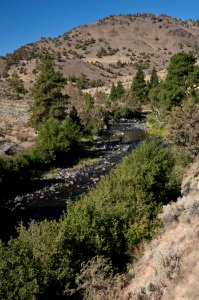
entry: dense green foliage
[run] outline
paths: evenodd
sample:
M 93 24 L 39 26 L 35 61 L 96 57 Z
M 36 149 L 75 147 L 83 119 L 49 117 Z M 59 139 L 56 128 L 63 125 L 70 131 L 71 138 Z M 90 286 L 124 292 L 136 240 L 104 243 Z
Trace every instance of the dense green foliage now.
M 173 143 L 180 146 L 189 148 L 190 150 L 199 151 L 199 107 L 193 99 L 189 99 L 183 102 L 181 106 L 175 107 L 171 110 L 171 113 L 167 116 L 167 120 L 166 129 L 167 130 L 166 135 L 167 139 Z
M 140 67 L 139 65 L 136 73 L 133 79 L 132 84 L 130 90 L 130 96 L 135 98 L 137 101 L 141 101 L 141 103 L 142 103 L 146 102 L 147 94 L 147 88 L 146 83 L 144 77 L 145 77 L 142 67 L 141 69 L 141 65 Z
M 6 185 L 10 190 L 10 185 L 12 182 L 12 191 L 21 182 L 25 183 L 25 181 L 30 179 L 32 175 L 32 169 L 30 168 L 34 167 L 31 164 L 30 158 L 28 155 L 24 154 L 18 154 L 13 157 L 5 156 L 1 156 L 0 159 L 0 197 L 4 189 L 6 189 Z
M 159 81 L 159 80 L 156 69 L 154 68 L 156 67 L 153 67 L 150 78 L 149 85 L 149 89 L 150 89 L 158 85 Z
M 68 97 L 67 95 L 63 95 L 62 91 L 63 85 L 64 87 L 65 80 L 59 72 L 55 71 L 52 59 L 49 57 L 43 57 L 41 61 L 40 69 L 40 73 L 33 87 L 32 92 L 33 102 L 32 109 L 32 113 L 30 121 L 31 125 L 36 129 L 39 129 L 40 125 L 46 120 L 51 117 L 55 118 L 59 120 L 64 120 L 67 115 L 67 111 Z
M 14 191 L 31 179 L 37 176 L 43 171 L 51 167 L 60 163 L 69 163 L 73 159 L 78 157 L 82 148 L 80 143 L 82 135 L 80 132 L 80 127 L 69 117 L 62 122 L 56 119 L 51 118 L 45 121 L 41 127 L 34 148 L 31 148 L 28 152 L 15 155 L 11 157 L 5 155 L 0 157 L 0 187 L 1 191 L 0 194 L 7 191 L 12 182 L 12 191 Z
M 64 160 L 64 158 L 67 163 L 67 156 L 73 152 L 73 156 L 78 149 L 79 143 L 81 138 L 80 127 L 69 118 L 62 122 L 56 119 L 50 118 L 45 121 L 40 130 L 34 150 L 31 152 L 36 159 L 41 163 L 51 163 Z
M 194 85 L 199 83 L 199 67 L 195 65 L 196 61 L 195 56 L 190 52 L 186 53 L 182 52 L 177 54 L 172 57 L 169 65 L 167 69 L 167 74 L 166 79 L 159 84 L 152 88 L 149 94 L 149 97 L 152 103 L 153 108 L 168 110 L 171 110 L 173 106 L 181 105 L 182 101 L 187 97 L 188 93 L 190 94 L 192 89 Z
M 0 244 L 0 299 L 57 299 L 61 297 L 67 300 L 66 289 L 75 287 L 75 278 L 81 267 L 81 263 L 87 261 L 97 255 L 102 255 L 111 260 L 113 267 L 119 270 L 124 269 L 131 256 L 133 248 L 139 246 L 141 242 L 152 238 L 157 231 L 159 224 L 155 217 L 161 208 L 162 203 L 167 203 L 169 196 L 179 191 L 181 173 L 175 173 L 177 160 L 170 149 L 162 146 L 157 142 L 143 142 L 137 149 L 128 156 L 123 161 L 107 178 L 102 180 L 97 187 L 93 189 L 75 204 L 68 202 L 67 214 L 58 222 L 50 222 L 32 223 L 28 229 L 21 227 L 19 231 L 19 237 L 9 241 L 8 246 Z
M 110 100 L 113 101 L 117 99 L 118 99 L 117 96 L 117 89 L 115 85 L 116 84 L 112 84 L 112 85 L 109 97 Z
M 118 81 L 117 85 L 115 87 L 115 84 L 112 85 L 109 97 L 109 100 L 113 101 L 118 100 L 122 100 L 122 98 L 123 98 L 125 94 L 125 90 L 121 81 Z
M 199 109 L 199 93 L 198 89 L 199 79 L 199 67 L 196 63 L 196 57 L 190 52 L 186 53 L 182 52 L 173 56 L 167 70 L 167 75 L 165 80 L 154 86 L 150 89 L 149 96 L 151 106 L 153 113 L 148 116 L 148 127 L 151 133 L 164 137 L 169 141 L 180 146 L 185 147 L 190 150 L 198 151 L 198 137 L 199 115 L 198 113 Z

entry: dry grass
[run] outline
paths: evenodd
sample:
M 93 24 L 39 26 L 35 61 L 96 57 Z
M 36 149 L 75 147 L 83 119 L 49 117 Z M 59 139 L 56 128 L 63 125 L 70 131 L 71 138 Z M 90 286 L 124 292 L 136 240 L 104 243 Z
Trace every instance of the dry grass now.
M 163 212 L 159 217 L 162 221 L 164 225 L 162 233 L 147 246 L 142 256 L 134 270 L 134 277 L 130 284 L 123 295 L 124 299 L 140 299 L 144 300 L 148 299 L 177 300 L 199 300 L 199 252 L 198 248 L 199 242 L 199 176 L 196 174 L 199 166 L 199 157 L 190 169 L 195 171 L 191 175 L 190 170 L 186 175 L 190 177 L 184 181 L 190 186 L 189 193 L 181 198 L 175 203 L 165 206 Z
M 35 134 L 33 129 L 28 126 L 28 122 L 30 115 L 29 111 L 30 105 L 30 100 L 23 100 L 25 99 L 17 100 L 10 100 L 6 99 L 0 101 L 0 130 L 1 134 L 0 138 L 2 143 L 8 141 L 16 143 L 20 143 L 22 147 L 27 148 L 32 144 L 35 139 Z

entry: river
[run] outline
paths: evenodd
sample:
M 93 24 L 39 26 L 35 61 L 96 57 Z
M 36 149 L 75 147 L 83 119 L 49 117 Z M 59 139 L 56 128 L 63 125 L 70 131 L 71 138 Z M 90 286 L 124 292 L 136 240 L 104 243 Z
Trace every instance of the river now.
M 46 219 L 59 219 L 66 208 L 67 203 L 67 199 L 77 200 L 82 195 L 99 182 L 101 178 L 107 176 L 111 169 L 121 161 L 121 159 L 134 149 L 140 141 L 146 137 L 146 133 L 144 129 L 144 124 L 135 120 L 127 120 L 121 119 L 107 130 L 105 131 L 103 136 L 94 142 L 95 150 L 92 154 L 96 159 L 88 164 L 81 167 L 67 167 L 59 169 L 50 179 L 46 178 L 42 178 L 34 188 L 32 187 L 30 191 L 20 195 L 18 195 L 7 200 L 1 214 L 0 227 L 0 238 L 3 240 L 8 240 L 11 235 L 16 236 L 16 226 L 22 221 L 26 225 L 32 220 L 40 221 Z

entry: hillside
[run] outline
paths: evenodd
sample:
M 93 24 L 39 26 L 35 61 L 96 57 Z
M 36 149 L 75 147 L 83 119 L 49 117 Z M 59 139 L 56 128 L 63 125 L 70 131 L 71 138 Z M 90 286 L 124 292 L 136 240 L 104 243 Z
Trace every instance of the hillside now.
M 141 65 L 145 72 L 147 80 L 154 65 L 158 71 L 159 78 L 165 78 L 165 70 L 172 55 L 180 51 L 191 51 L 198 54 L 199 44 L 199 25 L 197 21 L 190 20 L 186 21 L 177 20 L 165 15 L 156 16 L 152 14 L 139 14 L 135 15 L 123 15 L 106 17 L 92 24 L 77 27 L 67 32 L 57 38 L 42 38 L 36 43 L 28 44 L 16 50 L 12 53 L 0 58 L 0 113 L 1 129 L 0 142 L 10 141 L 22 143 L 26 147 L 34 138 L 34 132 L 28 125 L 28 120 L 30 115 L 29 110 L 31 103 L 31 88 L 38 76 L 40 59 L 44 54 L 49 53 L 55 58 L 55 66 L 64 76 L 72 81 L 80 77 L 83 83 L 81 87 L 84 92 L 94 93 L 100 89 L 105 93 L 109 93 L 112 83 L 121 80 L 127 90 L 132 82 L 132 78 L 136 71 L 137 65 Z M 28 92 L 25 96 L 19 95 L 13 92 L 9 84 L 9 80 L 12 76 L 15 71 L 23 81 L 24 85 Z M 70 103 L 80 111 L 82 104 L 82 98 L 78 90 L 74 88 L 74 84 L 67 86 L 65 91 L 70 97 Z
M 37 70 L 40 57 L 44 54 L 48 53 L 55 57 L 57 68 L 62 72 L 65 77 L 85 75 L 89 80 L 102 80 L 106 86 L 112 81 L 120 79 L 123 81 L 129 81 L 135 72 L 137 64 L 141 64 L 147 75 L 154 65 L 159 70 L 165 69 L 170 59 L 173 54 L 182 51 L 192 51 L 197 53 L 199 48 L 199 25 L 197 21 L 183 21 L 175 19 L 165 15 L 156 16 L 152 14 L 139 14 L 135 15 L 124 15 L 107 17 L 92 24 L 77 27 L 65 33 L 57 38 L 42 38 L 36 43 L 28 44 L 0 59 L 0 73 L 7 72 L 9 76 L 16 69 L 25 83 L 25 87 L 29 89 L 32 85 L 37 75 Z

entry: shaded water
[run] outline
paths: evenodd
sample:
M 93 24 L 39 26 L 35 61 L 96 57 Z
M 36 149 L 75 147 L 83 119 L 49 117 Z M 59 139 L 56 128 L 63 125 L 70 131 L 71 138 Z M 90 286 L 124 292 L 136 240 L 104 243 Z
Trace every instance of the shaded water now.
M 18 222 L 22 221 L 27 224 L 32 219 L 36 220 L 51 219 L 59 219 L 66 206 L 66 198 L 76 199 L 89 190 L 90 187 L 96 184 L 101 177 L 106 176 L 115 165 L 119 163 L 120 160 L 137 146 L 137 143 L 147 137 L 143 124 L 135 120 L 120 120 L 108 129 L 96 144 L 96 156 L 100 160 L 88 166 L 83 167 L 77 171 L 73 168 L 64 168 L 59 171 L 59 174 L 55 174 L 51 181 L 43 179 L 43 187 L 41 189 L 28 193 L 10 200 L 10 208 L 4 212 L 2 210 L 2 218 L 0 218 L 1 229 L 0 230 L 0 238 L 7 240 L 10 235 L 16 235 L 15 228 Z
M 121 142 L 123 144 L 134 142 L 134 141 L 139 139 L 140 140 L 147 138 L 147 134 L 142 123 L 139 123 L 135 120 L 119 120 L 119 121 L 111 126 L 105 133 L 102 137 L 102 139 L 111 141 L 113 140 L 117 140 Z

